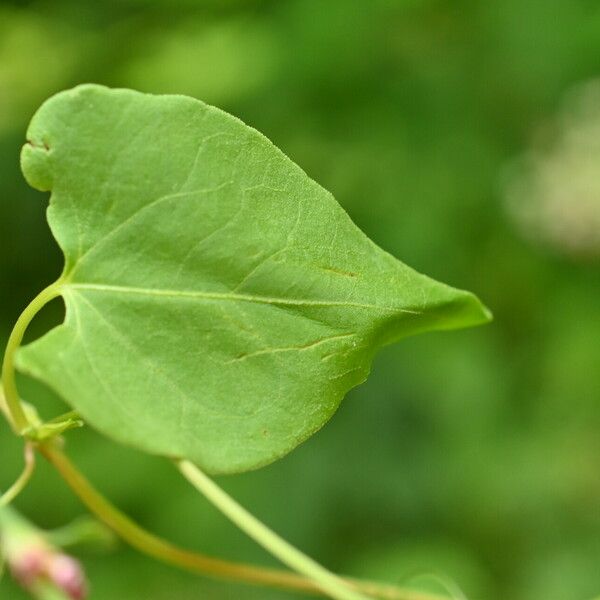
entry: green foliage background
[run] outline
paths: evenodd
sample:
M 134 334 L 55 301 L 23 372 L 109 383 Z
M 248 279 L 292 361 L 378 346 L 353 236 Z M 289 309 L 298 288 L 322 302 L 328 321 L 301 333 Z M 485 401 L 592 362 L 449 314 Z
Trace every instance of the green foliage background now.
M 61 258 L 45 222 L 46 198 L 25 185 L 17 159 L 29 118 L 42 100 L 56 91 L 87 81 L 154 92 L 184 92 L 222 107 L 262 131 L 338 199 L 359 226 L 381 246 L 422 272 L 478 294 L 494 312 L 496 321 L 486 328 L 412 338 L 381 353 L 368 382 L 350 394 L 329 426 L 286 458 L 260 471 L 219 480 L 222 485 L 279 532 L 329 566 L 341 572 L 441 589 L 436 577 L 456 583 L 470 599 L 587 600 L 600 592 L 600 328 L 598 260 L 579 260 L 524 240 L 506 209 L 501 182 L 510 160 L 526 151 L 537 128 L 555 114 L 567 89 L 600 73 L 600 6 L 589 0 L 404 1 L 304 0 L 242 1 L 143 0 L 0 2 L 0 335 L 4 341 L 23 306 L 60 272 Z M 231 558 L 271 564 L 266 556 L 195 495 L 166 462 L 115 446 L 88 430 L 69 434 L 69 453 L 109 497 L 147 526 L 183 544 Z M 285 598 L 286 594 L 211 582 L 161 566 L 121 546 L 114 554 L 82 556 L 93 585 L 92 598 L 165 599 Z M 84 511 L 49 468 L 42 466 L 16 506 L 42 526 L 57 527 Z M 21 464 L 20 447 L 4 424 L 0 426 L 0 489 L 11 483 Z M 60 403 L 33 383 L 20 386 L 48 417 L 61 411 Z M 33 323 L 32 339 L 62 317 L 59 303 Z M 0 583 L 0 598 L 23 599 L 6 577 Z

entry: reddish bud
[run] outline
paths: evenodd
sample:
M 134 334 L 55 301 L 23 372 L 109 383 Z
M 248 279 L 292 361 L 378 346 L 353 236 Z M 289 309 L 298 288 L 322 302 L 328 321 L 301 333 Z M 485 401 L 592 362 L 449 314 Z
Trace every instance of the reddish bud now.
M 87 586 L 83 570 L 79 562 L 70 556 L 63 554 L 53 554 L 51 557 L 47 566 L 47 574 L 50 580 L 67 594 L 74 600 L 83 600 L 87 594 Z

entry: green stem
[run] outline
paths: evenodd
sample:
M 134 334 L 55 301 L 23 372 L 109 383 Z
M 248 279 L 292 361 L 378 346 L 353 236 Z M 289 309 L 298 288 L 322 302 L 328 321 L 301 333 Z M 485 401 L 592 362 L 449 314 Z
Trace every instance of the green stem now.
M 138 550 L 159 560 L 193 571 L 226 579 L 314 593 L 315 589 L 311 582 L 294 575 L 274 570 L 257 568 L 250 565 L 236 564 L 181 549 L 143 529 L 101 495 L 70 461 L 66 455 L 52 443 L 40 445 L 39 450 L 44 456 L 57 470 L 62 477 L 92 513 L 114 531 L 125 541 Z
M 2 369 L 2 380 L 9 420 L 16 433 L 20 435 L 28 428 L 29 422 L 22 406 L 16 386 L 15 373 L 15 354 L 21 343 L 25 332 L 33 317 L 49 302 L 60 295 L 60 282 L 57 281 L 40 292 L 31 302 L 20 315 L 11 333 L 6 347 Z
M 324 592 L 310 579 L 288 572 L 226 561 L 183 549 L 145 530 L 118 509 L 99 493 L 71 462 L 64 452 L 50 441 L 37 447 L 43 456 L 52 464 L 63 479 L 92 513 L 127 543 L 139 551 L 155 559 L 193 572 L 226 580 L 279 588 L 285 590 L 320 595 Z M 374 582 L 349 579 L 349 584 L 375 598 L 386 600 L 442 600 L 439 596 L 426 594 Z
M 240 505 L 197 467 L 192 463 L 186 460 L 176 461 L 177 466 L 186 479 L 235 524 L 274 556 L 289 567 L 301 574 L 311 579 L 328 595 L 336 600 L 367 600 L 366 596 L 357 591 L 355 587 L 327 570 L 318 563 L 294 547 L 270 529 Z
M 0 508 L 6 506 L 12 502 L 25 487 L 29 481 L 33 473 L 35 466 L 35 455 L 33 447 L 29 442 L 26 441 L 24 451 L 25 465 L 23 470 L 20 475 L 7 491 L 0 496 Z

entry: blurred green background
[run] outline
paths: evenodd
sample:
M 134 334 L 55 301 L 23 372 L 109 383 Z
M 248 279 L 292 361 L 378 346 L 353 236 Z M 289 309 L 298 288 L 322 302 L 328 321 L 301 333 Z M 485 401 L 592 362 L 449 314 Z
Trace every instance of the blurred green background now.
M 338 572 L 441 590 L 446 580 L 475 600 L 589 600 L 600 592 L 600 171 L 600 97 L 594 79 L 600 75 L 600 3 L 594 0 L 269 0 L 118 0 L 0 1 L 0 338 L 3 343 L 24 305 L 60 272 L 61 257 L 45 223 L 46 196 L 27 188 L 17 164 L 28 120 L 39 104 L 54 92 L 84 82 L 193 95 L 229 111 L 263 132 L 335 196 L 356 222 L 377 243 L 418 270 L 478 294 L 495 313 L 495 323 L 480 329 L 412 338 L 379 354 L 369 381 L 349 394 L 332 423 L 286 458 L 258 472 L 219 479 L 228 491 L 292 542 Z M 68 434 L 69 454 L 109 497 L 146 526 L 186 546 L 230 558 L 272 564 L 269 558 L 191 490 L 165 461 L 117 447 L 87 429 Z M 92 599 L 158 600 L 292 598 L 290 594 L 210 581 L 165 567 L 120 546 L 113 554 L 81 554 L 92 584 Z M 85 511 L 48 466 L 41 464 L 32 483 L 15 504 L 41 527 L 57 527 Z M 4 423 L 0 427 L 0 488 L 7 488 L 21 467 L 21 448 Z M 64 410 L 59 401 L 25 380 L 20 387 L 48 418 Z M 58 304 L 36 319 L 30 336 L 43 332 L 62 315 Z M 0 598 L 26 598 L 5 575 L 0 584 Z

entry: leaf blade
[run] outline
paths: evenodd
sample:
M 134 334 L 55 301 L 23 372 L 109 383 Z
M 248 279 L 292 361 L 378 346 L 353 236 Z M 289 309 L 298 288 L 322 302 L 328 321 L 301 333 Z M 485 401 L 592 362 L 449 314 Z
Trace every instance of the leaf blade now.
M 21 160 L 25 177 L 35 187 L 53 190 L 47 219 L 66 259 L 60 285 L 66 308 L 65 323 L 19 352 L 18 367 L 50 385 L 90 423 L 107 435 L 152 453 L 193 460 L 208 472 L 234 472 L 255 468 L 281 457 L 321 427 L 335 411 L 347 390 L 365 380 L 375 348 L 418 331 L 459 327 L 486 321 L 489 315 L 473 295 L 445 286 L 413 271 L 376 246 L 353 223 L 336 201 L 260 134 L 233 117 L 193 99 L 176 96 L 157 96 L 85 85 L 60 94 L 47 101 L 33 119 Z

